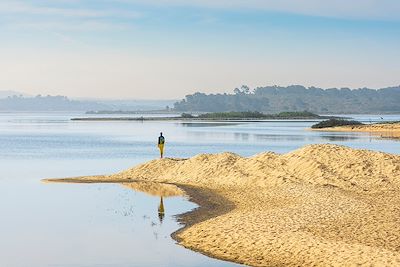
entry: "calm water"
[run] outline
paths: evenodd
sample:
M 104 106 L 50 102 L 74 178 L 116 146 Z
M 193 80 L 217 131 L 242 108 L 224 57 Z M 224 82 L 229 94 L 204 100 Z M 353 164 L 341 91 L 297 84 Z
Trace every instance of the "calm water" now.
M 181 197 L 163 199 L 167 213 L 161 224 L 158 217 L 157 208 L 160 200 L 118 185 L 106 184 L 83 185 L 79 184 L 41 184 L 42 178 L 112 173 L 157 157 L 158 153 L 155 143 L 159 132 L 163 131 L 167 140 L 166 157 L 189 157 L 199 153 L 212 153 L 230 151 L 246 156 L 268 150 L 284 153 L 311 143 L 332 143 L 400 154 L 400 141 L 376 138 L 365 133 L 328 133 L 304 131 L 315 122 L 309 121 L 294 122 L 276 121 L 257 123 L 209 123 L 149 122 L 97 122 L 69 121 L 73 117 L 86 116 L 82 114 L 66 114 L 60 113 L 44 114 L 4 113 L 0 116 L 0 266 L 231 266 L 235 264 L 214 260 L 176 245 L 169 235 L 179 227 L 173 216 L 196 207 Z M 380 116 L 358 116 L 357 120 L 368 122 L 380 121 Z M 400 116 L 384 116 L 385 120 L 400 120 Z

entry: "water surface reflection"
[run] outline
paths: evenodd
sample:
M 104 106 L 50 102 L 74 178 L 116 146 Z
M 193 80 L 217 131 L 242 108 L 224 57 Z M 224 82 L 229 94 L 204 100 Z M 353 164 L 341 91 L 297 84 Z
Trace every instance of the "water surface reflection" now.
M 170 184 L 150 182 L 134 182 L 130 183 L 123 183 L 122 185 L 127 188 L 131 189 L 135 191 L 142 192 L 151 196 L 156 196 L 160 198 L 160 202 L 157 211 L 160 224 L 164 221 L 165 213 L 164 198 L 175 197 L 179 196 L 184 197 L 186 196 L 185 192 L 178 187 L 174 185 Z

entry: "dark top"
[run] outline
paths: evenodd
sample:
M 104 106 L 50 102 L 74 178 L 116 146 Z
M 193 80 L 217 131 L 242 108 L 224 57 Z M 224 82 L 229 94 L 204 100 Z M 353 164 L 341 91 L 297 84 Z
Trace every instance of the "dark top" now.
M 158 144 L 164 144 L 165 142 L 165 138 L 162 136 L 161 135 L 158 139 Z

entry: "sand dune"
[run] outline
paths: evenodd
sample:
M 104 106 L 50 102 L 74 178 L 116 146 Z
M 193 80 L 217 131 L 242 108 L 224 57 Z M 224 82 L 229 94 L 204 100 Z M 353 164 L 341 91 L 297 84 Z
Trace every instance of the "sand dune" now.
M 170 159 L 154 160 L 114 175 L 106 176 L 81 177 L 76 179 L 65 179 L 61 181 L 106 181 L 125 182 L 131 180 L 171 183 L 194 186 L 215 192 L 233 203 L 235 208 L 226 213 L 192 225 L 177 233 L 177 238 L 183 246 L 220 258 L 256 266 L 289 266 L 310 265 L 325 266 L 329 265 L 340 266 L 365 265 L 393 266 L 400 265 L 400 156 L 364 150 L 357 150 L 335 145 L 310 145 L 293 152 L 281 155 L 269 152 L 246 158 L 230 153 L 199 155 L 189 159 Z
M 400 122 L 396 122 L 398 123 L 384 123 L 374 124 L 360 125 L 346 126 L 330 127 L 318 129 L 311 129 L 313 130 L 318 131 L 322 131 L 345 132 L 367 132 L 377 136 L 380 136 L 384 138 L 400 138 Z

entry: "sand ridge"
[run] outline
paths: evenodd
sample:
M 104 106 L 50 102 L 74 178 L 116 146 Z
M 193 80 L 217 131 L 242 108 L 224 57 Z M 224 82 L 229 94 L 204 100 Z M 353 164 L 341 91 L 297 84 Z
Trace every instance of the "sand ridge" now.
M 210 154 L 199 155 L 189 159 L 170 159 L 154 160 L 111 176 L 79 177 L 77 181 L 119 181 L 139 180 L 180 184 L 212 190 L 234 204 L 234 208 L 226 213 L 195 224 L 177 233 L 177 238 L 183 246 L 199 251 L 215 257 L 255 266 L 297 266 L 301 265 L 334 266 L 372 265 L 387 266 L 400 265 L 400 156 L 378 152 L 352 149 L 347 147 L 328 144 L 324 145 L 310 145 L 287 154 L 263 153 L 247 158 L 232 153 Z

